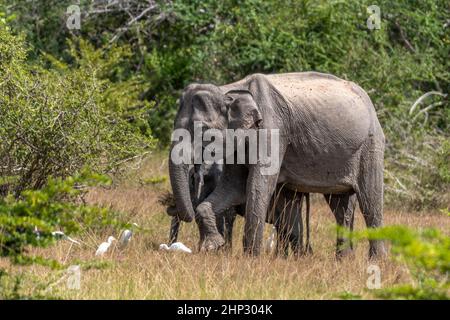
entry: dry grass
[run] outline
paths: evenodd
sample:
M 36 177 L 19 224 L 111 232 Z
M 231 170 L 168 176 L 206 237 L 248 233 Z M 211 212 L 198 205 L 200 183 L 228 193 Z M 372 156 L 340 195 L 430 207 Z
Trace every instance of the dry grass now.
M 108 262 L 107 268 L 82 270 L 81 290 L 68 290 L 64 282 L 52 286 L 51 294 L 68 299 L 324 299 L 337 298 L 344 292 L 350 292 L 369 299 L 372 295 L 366 288 L 368 260 L 367 255 L 368 247 L 366 243 L 359 243 L 353 256 L 338 262 L 334 259 L 335 233 L 334 218 L 325 203 L 319 196 L 314 196 L 312 220 L 312 235 L 314 255 L 297 259 L 273 258 L 267 254 L 255 259 L 243 256 L 241 241 L 244 222 L 239 216 L 235 230 L 233 253 L 201 254 L 187 254 L 158 251 L 159 244 L 167 241 L 170 221 L 158 199 L 162 192 L 168 189 L 168 181 L 160 178 L 167 175 L 167 167 L 162 156 L 155 156 L 143 163 L 143 168 L 133 175 L 126 177 L 115 187 L 109 190 L 96 188 L 90 192 L 87 199 L 91 203 L 98 203 L 124 212 L 128 221 L 137 223 L 142 227 L 135 234 L 130 246 L 123 251 L 114 248 L 104 261 Z M 94 261 L 95 246 L 106 239 L 109 234 L 95 234 L 87 230 L 81 237 L 91 246 L 75 247 L 64 241 L 50 248 L 35 252 L 68 264 L 78 261 Z M 449 218 L 439 213 L 416 213 L 387 210 L 385 214 L 386 224 L 402 224 L 417 228 L 436 227 L 445 230 L 450 230 Z M 0 266 L 6 266 L 14 273 L 24 272 L 27 278 L 52 283 L 61 277 L 61 273 L 37 266 L 27 267 L 10 267 L 3 259 Z M 382 286 L 410 281 L 405 268 L 391 261 L 378 262 L 382 272 Z M 180 234 L 180 240 L 190 247 L 195 249 L 197 242 L 197 230 L 194 224 L 184 224 Z M 364 228 L 362 216 L 358 211 L 355 222 L 357 230 Z M 159 177 L 147 185 L 138 184 L 152 177 Z M 31 292 L 35 289 L 30 285 L 26 290 Z

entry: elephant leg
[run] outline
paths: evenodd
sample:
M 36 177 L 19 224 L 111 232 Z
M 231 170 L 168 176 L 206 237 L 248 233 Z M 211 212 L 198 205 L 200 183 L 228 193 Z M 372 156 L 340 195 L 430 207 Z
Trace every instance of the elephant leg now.
M 290 206 L 287 212 L 287 222 L 286 226 L 289 236 L 289 240 L 294 256 L 298 257 L 304 253 L 303 240 L 304 231 L 303 227 L 302 208 L 302 200 L 304 194 L 290 191 L 285 195 L 287 196 L 291 195 Z
M 285 257 L 287 257 L 289 253 L 289 244 L 295 256 L 299 256 L 302 254 L 303 244 L 303 231 L 300 203 L 297 199 L 285 199 L 284 201 L 278 202 L 276 210 L 276 217 L 275 225 L 277 232 L 277 237 L 276 256 L 281 254 Z
M 383 152 L 379 150 L 371 150 L 368 152 L 363 152 L 362 155 L 360 171 L 360 176 L 356 190 L 357 196 L 361 211 L 364 217 L 367 228 L 375 228 L 382 227 L 383 223 Z M 369 240 L 369 258 L 375 258 L 378 256 L 383 256 L 386 254 L 383 240 Z
M 198 225 L 200 234 L 200 241 L 199 245 L 200 251 L 211 251 L 216 250 L 225 244 L 224 237 L 218 232 L 216 221 L 216 216 L 222 214 L 225 210 L 237 205 L 245 202 L 245 183 L 247 175 L 246 167 L 240 165 L 226 165 L 221 180 L 214 190 L 202 203 L 197 206 L 195 214 L 195 219 Z
M 232 236 L 234 223 L 236 215 L 236 213 L 234 207 L 225 211 L 224 215 L 224 219 L 225 233 L 224 231 L 225 237 L 225 245 L 227 249 L 231 249 L 232 247 Z
M 221 236 L 225 238 L 225 216 L 226 212 L 222 212 L 224 213 L 217 214 L 216 217 L 216 224 L 217 230 Z
M 282 228 L 278 225 L 277 227 L 276 225 L 277 234 L 277 238 L 274 255 L 276 256 L 280 256 L 281 255 L 286 258 L 288 257 L 289 241 L 287 234 L 285 233 L 283 228 Z
M 273 223 L 277 231 L 277 238 L 276 255 L 282 254 L 286 257 L 288 255 L 289 245 L 290 244 L 293 251 L 296 256 L 302 254 L 303 246 L 303 229 L 301 211 L 302 202 L 301 200 L 302 194 L 285 188 L 284 185 L 278 185 L 272 199 L 271 206 L 272 206 L 268 213 L 266 221 L 270 223 Z
M 274 175 L 263 175 L 260 170 L 260 166 L 254 165 L 250 170 L 247 182 L 247 194 L 245 220 L 243 245 L 245 253 L 257 256 L 261 253 L 261 247 L 265 222 L 270 200 L 275 190 L 278 174 Z
M 305 193 L 304 196 L 305 196 L 306 206 L 306 214 L 305 212 L 306 218 L 306 244 L 305 253 L 307 254 L 311 254 L 313 253 L 312 246 L 310 240 L 310 195 L 309 193 Z
M 297 257 L 304 254 L 303 243 L 303 221 L 302 216 L 301 209 L 293 212 L 294 216 L 291 220 L 292 225 L 289 228 L 290 233 L 289 240 L 293 254 Z
M 304 254 L 303 241 L 304 229 L 303 229 L 302 206 L 303 193 L 299 193 L 288 189 L 283 189 L 280 193 L 280 198 L 284 200 L 284 209 L 279 215 L 281 214 L 282 228 L 288 239 L 293 253 L 297 257 Z
M 274 253 L 274 256 L 278 256 L 282 255 L 286 257 L 288 256 L 288 246 L 289 242 L 285 233 L 285 229 L 283 226 L 287 223 L 283 220 L 285 219 L 284 213 L 286 210 L 286 200 L 282 191 L 284 187 L 277 187 L 271 201 L 271 207 L 266 216 L 266 221 L 273 224 L 275 228 L 276 232 L 276 241 Z
M 326 194 L 325 197 L 331 209 L 335 216 L 337 224 L 340 228 L 346 229 L 350 231 L 353 229 L 354 211 L 355 206 L 356 202 L 356 198 L 354 194 L 343 194 L 335 195 L 331 194 Z M 345 256 L 352 252 L 353 246 L 351 240 L 343 236 L 342 230 L 338 230 L 337 233 L 336 256 L 338 258 Z
M 286 227 L 287 223 L 285 214 L 287 205 L 285 197 L 282 194 L 282 189 L 276 191 L 277 197 L 275 205 L 272 219 L 274 220 L 274 225 L 277 233 L 276 238 L 276 244 L 274 254 L 276 257 L 281 255 L 287 258 L 289 249 L 289 237 Z
M 169 245 L 170 245 L 177 241 L 180 225 L 181 222 L 178 216 L 174 216 L 173 218 L 172 216 L 170 231 L 169 241 Z

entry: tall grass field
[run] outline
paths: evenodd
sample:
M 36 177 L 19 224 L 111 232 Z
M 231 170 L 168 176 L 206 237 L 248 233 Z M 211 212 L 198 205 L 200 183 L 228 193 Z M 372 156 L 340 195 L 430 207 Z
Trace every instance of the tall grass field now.
M 194 250 L 194 254 L 160 251 L 159 245 L 168 241 L 170 220 L 159 200 L 161 196 L 171 188 L 168 180 L 167 158 L 165 154 L 156 154 L 147 158 L 138 170 L 132 170 L 115 185 L 108 188 L 96 188 L 90 191 L 86 198 L 87 202 L 109 207 L 120 212 L 124 220 L 139 224 L 127 248 L 121 250 L 114 245 L 103 258 L 94 257 L 96 248 L 111 235 L 118 237 L 120 231 L 105 227 L 102 232 L 87 229 L 77 236 L 85 244 L 78 246 L 63 240 L 46 249 L 32 249 L 34 254 L 54 259 L 66 265 L 82 263 L 79 289 L 68 287 L 66 270 L 49 271 L 48 267 L 36 266 L 12 266 L 5 260 L 0 260 L 0 266 L 16 275 L 23 274 L 26 285 L 20 289 L 23 295 L 41 293 L 46 296 L 67 299 L 318 299 L 373 298 L 371 286 L 371 265 L 375 264 L 380 271 L 382 288 L 412 282 L 411 276 L 404 265 L 388 258 L 382 261 L 370 262 L 367 257 L 368 247 L 367 241 L 357 242 L 354 254 L 340 261 L 334 259 L 336 233 L 334 216 L 321 195 L 313 195 L 311 226 L 313 254 L 305 257 L 295 258 L 291 256 L 285 258 L 266 253 L 256 258 L 245 256 L 242 249 L 243 219 L 238 216 L 235 227 L 232 252 L 197 253 L 198 230 L 195 223 L 182 224 L 179 240 Z M 440 212 L 413 212 L 406 210 L 385 208 L 385 225 L 401 224 L 414 228 L 436 227 L 448 233 L 450 229 L 450 218 Z M 365 226 L 362 216 L 358 208 L 355 217 L 355 230 L 363 230 Z M 266 225 L 266 239 L 272 226 Z

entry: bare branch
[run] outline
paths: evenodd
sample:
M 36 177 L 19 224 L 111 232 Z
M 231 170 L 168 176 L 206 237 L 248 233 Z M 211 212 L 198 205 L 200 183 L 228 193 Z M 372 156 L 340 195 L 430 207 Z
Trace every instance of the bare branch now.
M 122 34 L 129 30 L 129 29 L 134 23 L 138 21 L 148 13 L 158 8 L 158 6 L 154 4 L 142 11 L 140 14 L 128 21 L 125 27 L 121 28 L 121 30 L 113 36 L 113 37 L 109 42 L 109 44 L 111 44 L 115 42 Z
M 428 118 L 428 111 L 435 107 L 443 104 L 443 102 L 441 101 L 433 103 L 432 104 L 421 110 L 413 117 L 412 121 L 414 122 L 421 114 L 425 113 L 426 117 L 427 120 Z M 425 120 L 425 122 L 424 125 L 426 122 Z
M 425 99 L 429 96 L 432 95 L 438 95 L 444 97 L 445 97 L 448 95 L 438 91 L 431 91 L 424 94 L 416 100 L 409 110 L 409 114 L 412 115 L 412 114 L 418 105 Z

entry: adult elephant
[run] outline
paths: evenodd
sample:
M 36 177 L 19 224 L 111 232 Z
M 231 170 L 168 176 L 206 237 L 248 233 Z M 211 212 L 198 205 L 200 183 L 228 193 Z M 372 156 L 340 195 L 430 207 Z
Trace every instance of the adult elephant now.
M 254 74 L 234 83 L 222 86 L 207 84 L 192 84 L 185 89 L 175 121 L 175 129 L 186 129 L 194 134 L 194 122 L 199 121 L 208 128 L 223 130 L 227 128 L 248 130 L 255 129 L 260 136 L 262 129 L 269 129 L 269 140 L 277 138 L 272 129 L 278 129 L 278 161 L 268 175 L 267 167 L 275 165 L 258 159 L 257 163 L 245 165 L 229 164 L 225 166 L 223 177 L 214 192 L 198 206 L 194 212 L 189 196 L 188 164 L 175 164 L 170 158 L 169 165 L 171 182 L 180 219 L 190 221 L 195 217 L 200 229 L 201 248 L 205 250 L 215 250 L 225 242 L 216 229 L 215 214 L 235 204 L 246 203 L 244 238 L 244 252 L 256 255 L 260 253 L 265 219 L 270 200 L 278 183 L 284 183 L 288 188 L 301 192 L 323 193 L 335 214 L 337 223 L 344 227 L 351 228 L 353 213 L 352 205 L 356 196 L 367 226 L 371 228 L 380 227 L 383 221 L 383 163 L 385 139 L 372 102 L 364 90 L 355 84 L 328 74 L 313 72 L 266 75 Z M 370 240 L 369 257 L 384 253 L 383 241 Z M 339 233 L 337 254 L 345 252 L 349 245 Z M 243 181 L 242 170 L 248 170 L 248 177 Z M 178 142 L 172 144 L 171 155 L 174 148 Z
M 277 189 L 272 199 L 268 214 L 266 218 L 268 223 L 273 224 L 277 231 L 277 237 L 275 255 L 282 254 L 287 257 L 290 245 L 294 255 L 297 256 L 308 253 L 312 253 L 312 249 L 310 241 L 310 205 L 309 194 L 303 194 L 288 189 L 281 185 Z M 195 207 L 209 196 L 219 183 L 223 172 L 223 165 L 215 163 L 211 164 L 194 165 L 189 171 L 189 180 L 190 196 L 193 207 Z M 245 203 L 227 209 L 221 212 L 216 215 L 216 224 L 218 232 L 225 238 L 225 246 L 230 250 L 232 246 L 232 236 L 234 223 L 236 214 L 244 216 L 245 212 Z M 180 222 L 176 206 L 169 206 L 166 211 L 172 218 L 170 230 L 169 243 L 171 244 L 177 241 L 180 226 Z M 303 227 L 302 210 L 303 198 L 306 198 L 306 245 L 304 249 L 303 245 Z

